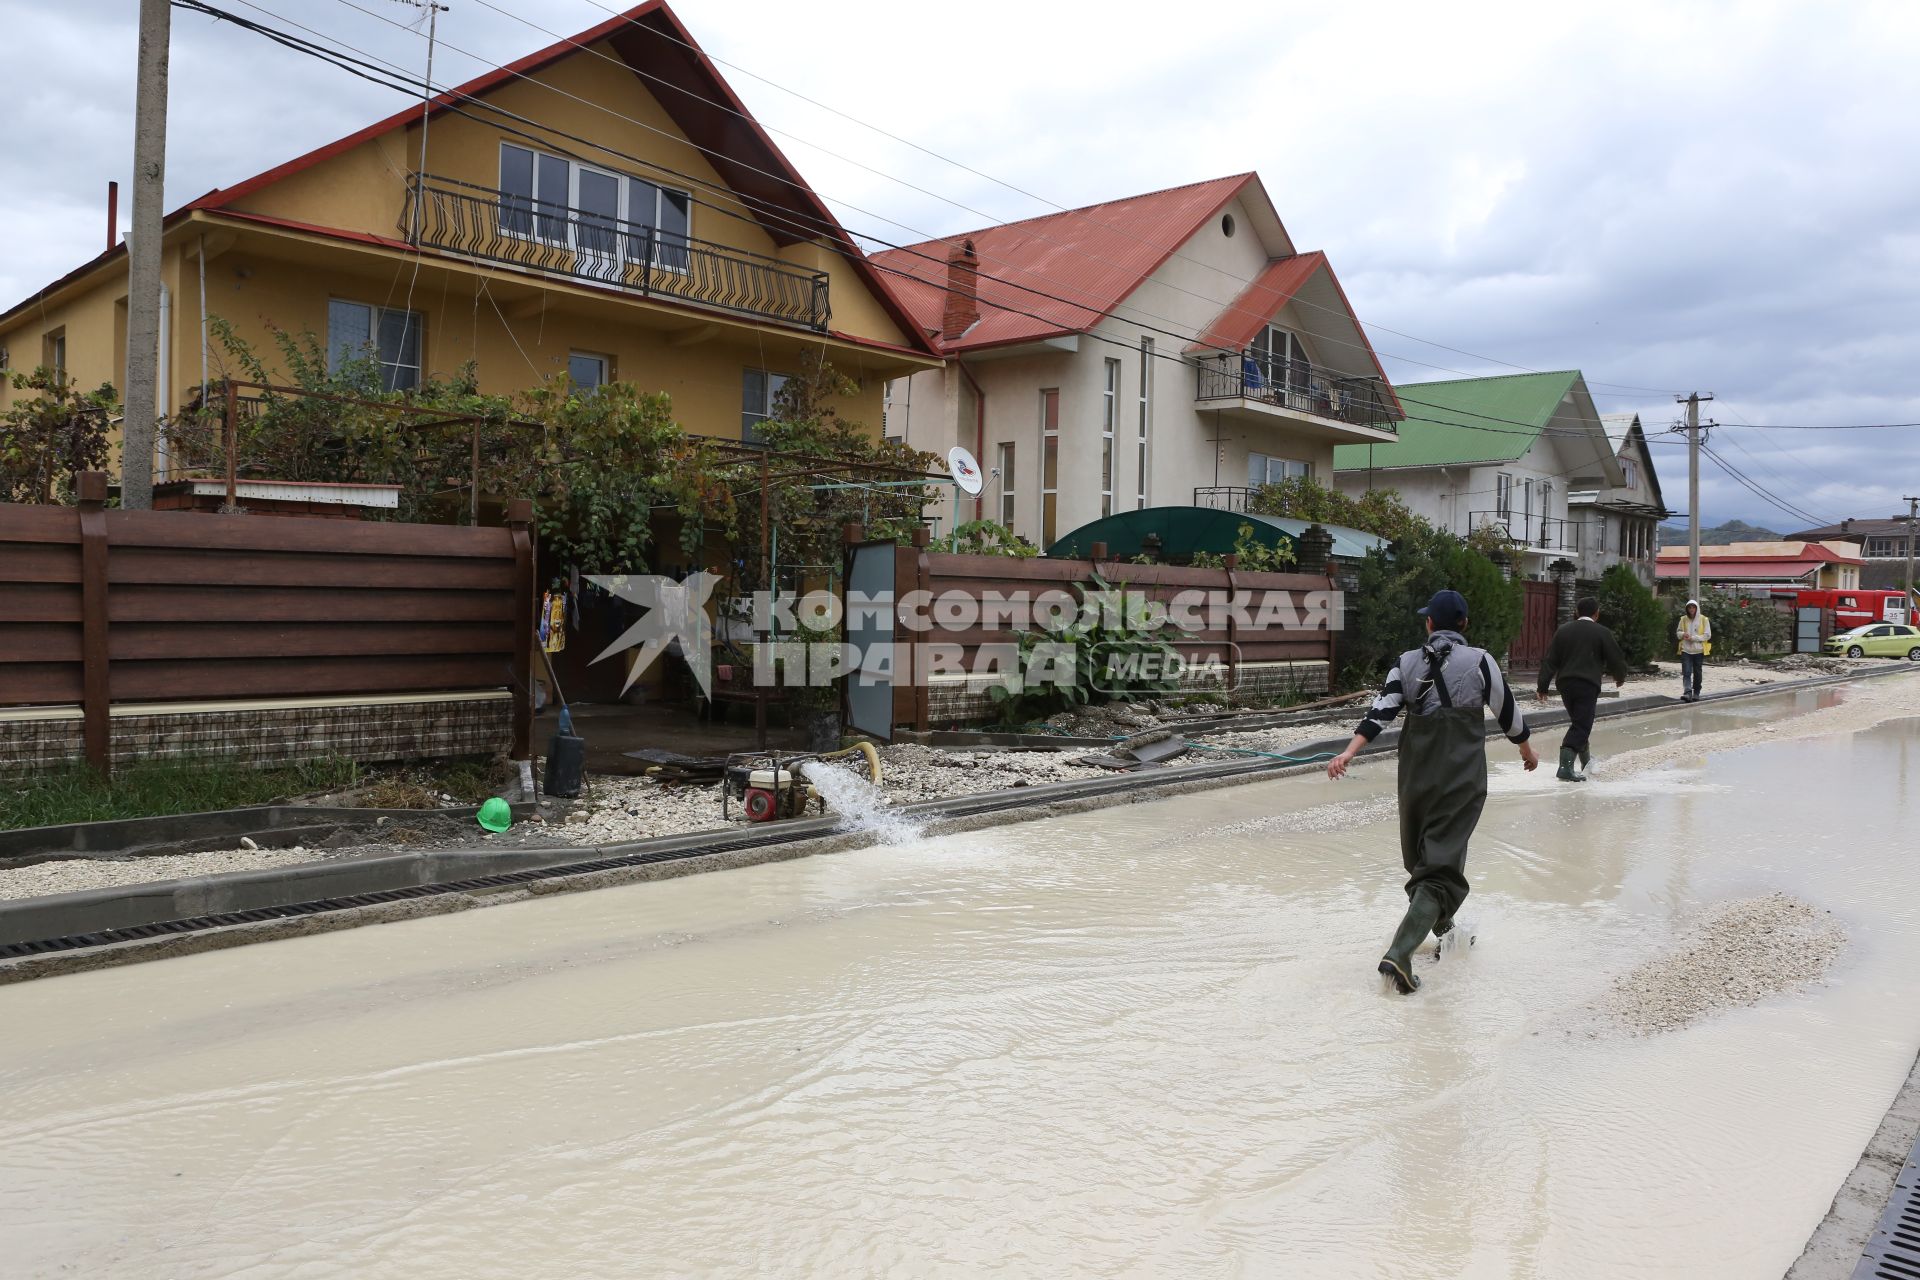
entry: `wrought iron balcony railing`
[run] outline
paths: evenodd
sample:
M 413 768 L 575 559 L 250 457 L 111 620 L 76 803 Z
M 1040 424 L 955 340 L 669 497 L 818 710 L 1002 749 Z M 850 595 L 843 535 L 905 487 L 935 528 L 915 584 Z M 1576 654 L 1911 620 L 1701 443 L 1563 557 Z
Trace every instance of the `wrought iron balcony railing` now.
M 1209 486 L 1195 488 L 1193 492 L 1193 505 L 1200 507 L 1237 513 L 1245 513 L 1254 494 L 1258 492 L 1257 488 L 1246 486 Z
M 647 226 L 432 175 L 410 177 L 400 225 L 409 242 L 422 247 L 693 304 L 824 332 L 830 316 L 828 274 L 801 270 L 779 260 Z
M 1344 377 L 1302 361 L 1264 361 L 1251 356 L 1206 359 L 1198 364 L 1197 400 L 1245 399 L 1372 429 L 1397 433 L 1397 414 L 1381 380 L 1368 377 Z
M 1578 552 L 1583 549 L 1583 533 L 1585 522 L 1522 512 L 1472 511 L 1469 516 L 1470 531 L 1490 526 L 1502 529 L 1514 543 L 1522 547 L 1545 551 Z

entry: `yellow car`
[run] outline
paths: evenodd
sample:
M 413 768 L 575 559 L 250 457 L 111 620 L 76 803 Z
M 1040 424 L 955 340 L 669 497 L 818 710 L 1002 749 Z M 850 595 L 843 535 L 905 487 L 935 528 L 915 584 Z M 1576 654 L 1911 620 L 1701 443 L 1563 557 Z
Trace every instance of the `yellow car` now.
M 1841 655 L 1852 658 L 1871 657 L 1901 657 L 1920 663 L 1920 628 L 1909 625 L 1882 622 L 1863 625 L 1831 637 L 1825 644 L 1825 651 L 1831 655 Z

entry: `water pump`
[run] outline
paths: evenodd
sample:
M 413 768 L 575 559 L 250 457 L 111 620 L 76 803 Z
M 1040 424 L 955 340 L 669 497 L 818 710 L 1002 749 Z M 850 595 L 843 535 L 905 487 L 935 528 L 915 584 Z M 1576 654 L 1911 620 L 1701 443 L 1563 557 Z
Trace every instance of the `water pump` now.
M 816 800 L 820 812 L 825 813 L 825 800 L 799 770 L 804 762 L 842 757 L 859 752 L 867 757 L 871 781 L 878 786 L 881 775 L 880 756 L 872 744 L 864 741 L 838 751 L 819 753 L 748 752 L 728 755 L 722 785 L 722 820 L 731 820 L 730 805 L 737 800 L 749 821 L 757 823 L 803 816 Z

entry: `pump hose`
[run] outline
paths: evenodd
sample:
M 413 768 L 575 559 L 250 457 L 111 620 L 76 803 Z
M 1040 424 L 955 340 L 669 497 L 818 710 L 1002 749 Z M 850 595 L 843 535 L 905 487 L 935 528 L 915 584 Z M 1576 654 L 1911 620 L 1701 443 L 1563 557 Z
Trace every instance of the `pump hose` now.
M 824 760 L 847 756 L 857 752 L 865 755 L 869 767 L 870 781 L 877 786 L 882 782 L 882 767 L 878 751 L 870 741 L 861 740 L 849 747 L 834 751 L 819 754 L 815 758 Z

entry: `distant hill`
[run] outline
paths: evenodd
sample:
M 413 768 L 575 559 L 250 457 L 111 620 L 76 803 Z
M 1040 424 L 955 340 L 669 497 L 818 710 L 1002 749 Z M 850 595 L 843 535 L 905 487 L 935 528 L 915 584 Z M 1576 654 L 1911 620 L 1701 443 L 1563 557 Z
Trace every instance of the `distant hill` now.
M 1701 531 L 1702 546 L 1719 546 L 1739 542 L 1784 541 L 1783 535 L 1767 528 L 1751 525 L 1737 519 L 1727 521 L 1717 526 L 1703 527 Z M 1670 523 L 1657 526 L 1658 546 L 1688 545 L 1688 526 L 1684 523 Z

